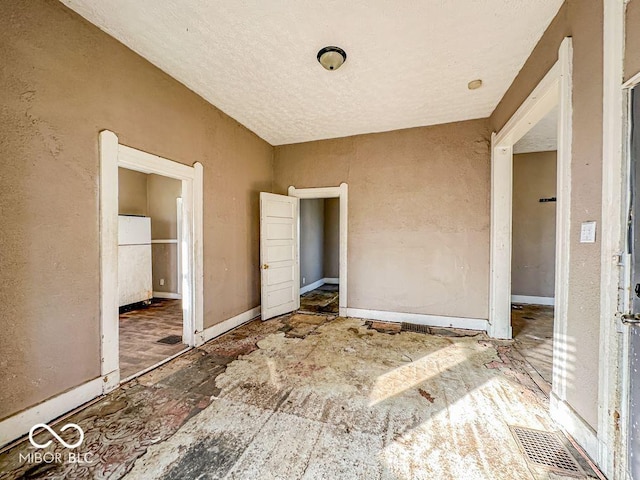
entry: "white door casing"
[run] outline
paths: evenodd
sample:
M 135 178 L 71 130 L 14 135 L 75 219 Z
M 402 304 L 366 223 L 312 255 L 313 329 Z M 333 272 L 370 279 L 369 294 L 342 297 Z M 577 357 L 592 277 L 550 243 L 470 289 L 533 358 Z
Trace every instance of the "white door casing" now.
M 261 280 L 261 319 L 265 320 L 299 309 L 300 304 L 298 232 L 299 198 L 260 192 L 260 258 Z
M 99 134 L 100 156 L 100 223 L 101 329 L 101 372 L 104 394 L 117 387 L 120 382 L 119 358 L 118 273 L 118 168 L 121 167 L 145 173 L 153 173 L 182 181 L 182 217 L 179 248 L 180 252 L 183 317 L 183 342 L 191 346 L 196 346 L 200 340 L 197 334 L 203 330 L 203 166 L 197 162 L 189 166 L 120 144 L 116 135 L 112 131 L 104 130 Z
M 343 182 L 339 186 L 335 187 L 297 188 L 294 186 L 289 186 L 288 191 L 289 196 L 296 197 L 300 199 L 338 198 L 340 207 L 339 224 L 339 259 L 339 315 L 343 317 L 348 316 L 348 309 L 347 305 L 348 293 L 348 229 L 348 184 Z M 298 266 L 298 276 L 299 274 L 299 264 Z

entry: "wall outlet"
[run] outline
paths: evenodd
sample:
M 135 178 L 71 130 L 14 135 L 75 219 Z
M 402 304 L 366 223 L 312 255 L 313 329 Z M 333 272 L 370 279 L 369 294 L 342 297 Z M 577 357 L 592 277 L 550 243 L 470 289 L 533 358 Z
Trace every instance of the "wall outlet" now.
M 164 286 L 165 282 L 165 279 L 161 278 L 159 281 L 160 286 Z
M 302 280 L 303 285 L 307 284 L 306 283 L 306 279 L 304 276 Z

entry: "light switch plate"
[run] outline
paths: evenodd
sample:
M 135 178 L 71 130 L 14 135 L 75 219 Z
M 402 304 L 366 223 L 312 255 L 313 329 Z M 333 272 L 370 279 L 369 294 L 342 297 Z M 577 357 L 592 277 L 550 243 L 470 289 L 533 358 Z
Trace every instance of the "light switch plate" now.
M 581 226 L 580 239 L 580 243 L 595 243 L 596 237 L 596 221 L 588 221 L 586 222 L 582 222 Z

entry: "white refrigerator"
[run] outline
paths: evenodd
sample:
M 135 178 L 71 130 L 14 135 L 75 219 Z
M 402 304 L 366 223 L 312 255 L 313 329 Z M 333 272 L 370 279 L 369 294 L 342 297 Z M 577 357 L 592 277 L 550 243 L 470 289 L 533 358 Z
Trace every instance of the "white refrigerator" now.
M 150 217 L 120 215 L 118 229 L 118 273 L 119 307 L 152 299 L 152 260 L 151 237 L 151 221 Z

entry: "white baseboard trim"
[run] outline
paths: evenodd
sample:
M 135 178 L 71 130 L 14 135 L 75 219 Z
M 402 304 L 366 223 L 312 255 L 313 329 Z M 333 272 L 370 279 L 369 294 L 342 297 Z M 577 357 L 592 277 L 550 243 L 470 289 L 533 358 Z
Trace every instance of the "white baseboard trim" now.
M 153 291 L 153 297 L 155 298 L 170 299 L 181 299 L 182 295 L 178 293 L 166 292 L 159 292 Z
M 81 405 L 103 394 L 103 378 L 99 377 L 42 402 L 19 413 L 5 419 L 0 422 L 0 447 L 3 447 L 13 441 L 27 434 L 33 425 L 40 423 L 44 423 L 49 422 L 67 413 Z
M 204 331 L 196 333 L 196 347 L 223 334 L 259 316 L 260 316 L 261 310 L 260 305 L 254 308 L 222 322 L 205 329 Z
M 331 284 L 338 285 L 339 283 L 339 278 L 325 277 L 323 280 L 325 284 Z
M 590 425 L 586 422 L 573 410 L 569 404 L 561 400 L 551 391 L 550 400 L 550 414 L 553 420 L 559 424 L 586 452 L 593 461 L 597 461 L 598 457 L 598 441 L 597 434 Z
M 300 288 L 300 295 L 302 295 L 308 292 L 320 287 L 325 284 L 325 279 L 321 279 L 317 281 Z
M 554 297 L 527 296 L 521 295 L 511 295 L 511 302 L 514 303 L 529 304 L 542 305 L 555 306 L 555 301 Z
M 449 327 L 474 330 L 487 331 L 488 323 L 486 319 L 482 319 L 421 314 L 371 310 L 351 308 L 346 308 L 346 317 L 353 317 L 377 320 L 397 323 L 404 322 L 436 327 Z

